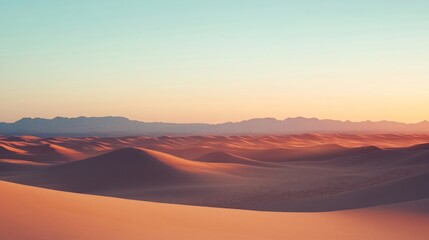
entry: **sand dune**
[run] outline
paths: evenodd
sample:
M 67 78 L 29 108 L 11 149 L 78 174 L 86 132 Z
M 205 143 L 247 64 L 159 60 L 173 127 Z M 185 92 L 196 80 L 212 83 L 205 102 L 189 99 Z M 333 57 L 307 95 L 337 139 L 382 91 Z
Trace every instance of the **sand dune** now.
M 7 176 L 12 175 L 21 174 L 24 172 L 30 172 L 41 168 L 46 166 L 46 164 L 29 161 L 13 159 L 0 159 L 0 170 L 1 176 Z
M 380 205 L 402 202 L 412 201 L 429 198 L 429 189 L 425 183 L 429 183 L 429 173 L 423 173 L 400 179 L 387 182 L 367 188 L 360 189 L 355 191 L 344 193 L 336 197 L 334 209 L 348 209 L 356 207 Z M 376 198 L 370 196 L 377 196 Z
M 195 160 L 203 162 L 222 163 L 232 163 L 248 165 L 263 166 L 271 166 L 273 165 L 269 164 L 252 159 L 240 156 L 239 156 L 225 152 L 220 151 L 216 151 L 204 155 L 197 158 Z
M 11 154 L 15 154 L 17 152 L 8 149 L 8 148 L 1 146 L 0 147 L 0 154 L 5 155 Z
M 429 151 L 426 144 L 393 148 L 381 148 L 374 146 L 345 147 L 336 143 L 317 144 L 328 137 L 350 141 L 364 138 L 368 142 L 369 136 L 336 135 L 332 136 L 306 134 L 289 136 L 209 136 L 173 137 L 79 138 L 21 139 L 18 145 L 3 139 L 3 144 L 21 149 L 25 154 L 14 153 L 14 158 L 8 158 L 6 154 L 0 155 L 0 178 L 9 181 L 60 190 L 119 197 L 124 198 L 193 205 L 272 211 L 327 211 L 375 206 L 425 198 L 428 192 L 419 181 L 425 182 L 425 174 L 429 173 Z M 308 146 L 287 146 L 282 143 L 285 139 L 304 142 L 309 141 Z M 172 156 L 176 153 L 198 156 L 193 160 L 188 160 L 182 157 Z M 83 156 L 89 155 L 94 157 L 76 159 L 65 158 L 73 154 Z M 374 138 L 384 141 L 389 135 L 375 135 Z M 402 141 L 406 136 L 394 134 L 393 139 Z M 377 192 L 383 192 L 384 196 L 379 196 Z M 46 164 L 41 167 L 35 163 Z
M 424 173 L 392 180 L 385 181 L 378 179 L 380 183 L 373 183 L 367 182 L 367 184 L 358 182 L 354 184 L 361 184 L 364 186 L 346 191 L 341 191 L 341 188 L 347 188 L 346 183 L 341 187 L 341 183 L 331 185 L 330 188 L 325 188 L 315 189 L 314 192 L 309 191 L 305 192 L 295 192 L 296 195 L 301 194 L 301 198 L 294 199 L 290 197 L 286 204 L 282 205 L 280 201 L 274 199 L 279 196 L 273 193 L 272 198 L 267 198 L 264 202 L 265 206 L 259 206 L 260 203 L 253 203 L 257 205 L 251 206 L 257 209 L 293 211 L 315 212 L 326 211 L 335 211 L 348 209 L 363 208 L 373 206 L 380 206 L 388 204 L 401 203 L 429 198 L 429 190 L 425 184 L 429 179 L 429 173 Z M 293 196 L 293 193 L 289 195 Z
M 325 145 L 307 147 L 303 147 L 291 149 L 289 148 L 275 148 L 266 150 L 248 151 L 250 153 L 245 153 L 245 155 L 253 159 L 256 159 L 260 161 L 271 162 L 301 161 L 319 161 L 327 159 L 331 159 L 340 157 L 345 156 L 351 156 L 364 154 L 381 150 L 380 148 L 373 146 L 358 147 L 352 148 L 347 148 L 339 145 L 333 144 Z
M 351 239 L 404 240 L 402 239 L 426 240 L 429 235 L 429 217 L 419 210 L 427 206 L 427 202 L 410 202 L 406 204 L 359 210 L 324 213 L 280 213 L 234 210 L 172 205 L 134 201 L 62 192 L 0 182 L 0 189 L 2 197 L 0 201 L 0 238 L 5 239 L 35 240 L 42 239 L 152 239 L 295 239 L 320 239 Z
M 421 199 L 426 197 L 429 192 L 419 181 L 426 182 L 417 176 L 429 173 L 429 161 L 426 157 L 429 152 L 415 147 L 385 150 L 374 147 L 347 148 L 334 145 L 287 150 L 274 153 L 288 160 L 276 164 L 258 161 L 222 152 L 215 152 L 205 156 L 199 161 L 191 161 L 153 150 L 137 148 L 124 148 L 94 157 L 41 169 L 22 175 L 6 176 L 6 180 L 15 182 L 61 190 L 121 197 L 126 198 L 195 205 L 275 211 L 328 211 L 366 207 Z M 271 150 L 264 151 L 266 157 L 270 157 Z M 384 196 L 378 196 L 376 192 L 384 192 Z M 414 182 L 408 179 L 417 178 Z
M 418 144 L 408 147 L 403 148 L 406 150 L 429 150 L 429 143 L 425 143 L 421 144 Z
M 188 137 L 60 138 L 0 137 L 0 179 L 10 182 L 0 182 L 1 239 L 84 239 L 286 239 L 398 239 L 428 239 L 429 190 L 426 186 L 429 179 L 429 149 L 424 136 L 406 135 L 341 135 L 306 134 L 282 136 L 194 136 Z M 83 195 L 18 185 L 11 182 L 65 191 L 92 194 Z M 237 209 L 272 211 L 266 212 L 242 211 Z M 222 207 L 221 210 L 196 206 Z M 161 203 L 183 204 L 192 206 L 159 204 Z M 143 200 L 152 202 L 134 201 L 125 199 Z
M 166 154 L 146 149 L 132 148 L 124 148 L 98 156 L 78 161 L 57 165 L 14 178 L 15 181 L 39 186 L 76 192 L 101 192 L 105 191 L 110 192 L 117 190 L 122 190 L 138 188 L 139 190 L 164 186 L 177 186 L 197 184 L 219 180 L 224 181 L 229 177 L 225 174 L 220 174 L 214 171 L 215 167 L 207 164 L 195 162 L 179 158 Z
M 429 151 L 426 151 L 410 158 L 408 158 L 398 163 L 401 165 L 414 165 L 427 164 L 429 161 Z
M 411 166 L 417 164 L 425 164 L 429 163 L 429 159 L 427 158 L 429 151 L 420 148 L 416 148 L 415 146 L 400 148 L 378 149 L 374 149 L 368 146 L 368 151 L 359 151 L 359 149 L 366 149 L 367 147 L 362 147 L 350 150 L 353 151 L 358 150 L 359 154 L 345 154 L 341 156 L 334 158 L 329 158 L 327 162 L 341 167 L 347 167 L 351 168 L 356 167 L 370 168 L 370 169 L 391 167 L 395 165 L 398 166 Z
M 189 158 L 195 158 L 214 151 L 221 151 L 240 156 L 250 150 L 265 150 L 281 148 L 291 149 L 309 147 L 328 145 L 339 145 L 350 148 L 366 146 L 374 146 L 382 148 L 399 147 L 406 147 L 418 144 L 423 144 L 429 142 L 429 135 L 403 134 L 369 134 L 365 135 L 341 134 L 302 134 L 300 135 L 260 136 L 200 136 L 178 137 L 139 137 L 105 138 L 96 137 L 86 138 L 70 138 L 62 137 L 41 139 L 30 137 L 9 137 L 0 139 L 0 146 L 6 147 L 7 146 L 19 151 L 23 151 L 33 155 L 37 155 L 44 151 L 49 152 L 62 151 L 57 147 L 62 147 L 68 150 L 61 153 L 67 155 L 67 151 L 73 150 L 85 155 L 79 158 L 72 157 L 73 160 L 86 158 L 90 156 L 98 155 L 105 152 L 126 147 L 140 147 L 169 153 L 180 157 Z
M 88 154 L 72 149 L 58 145 L 44 142 L 46 141 L 42 141 L 40 142 L 28 142 L 30 143 L 20 142 L 17 146 L 15 142 L 6 142 L 10 145 L 3 146 L 4 149 L 8 150 L 8 152 L 2 151 L 0 148 L 0 158 L 8 158 L 19 159 L 37 162 L 52 163 L 58 163 L 81 159 L 89 155 Z

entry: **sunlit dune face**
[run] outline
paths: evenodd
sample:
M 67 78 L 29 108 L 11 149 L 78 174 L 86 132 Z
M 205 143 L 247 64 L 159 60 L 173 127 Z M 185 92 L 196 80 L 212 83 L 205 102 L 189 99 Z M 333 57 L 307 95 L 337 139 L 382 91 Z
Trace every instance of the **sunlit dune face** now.
M 11 152 L 17 153 L 20 154 L 25 154 L 26 152 L 27 151 L 14 147 L 4 144 L 1 144 L 0 142 L 0 147 L 2 147 L 2 148 Z
M 160 152 L 146 149 L 142 149 L 150 154 L 159 160 L 170 166 L 182 171 L 193 173 L 198 173 L 202 174 L 205 173 L 215 173 L 222 172 L 225 170 L 230 170 L 239 168 L 239 166 L 228 164 L 214 164 L 192 161 L 184 159 L 167 154 Z
M 20 165 L 29 165 L 34 166 L 32 165 L 38 166 L 42 166 L 47 165 L 49 164 L 36 162 L 30 161 L 21 160 L 15 159 L 0 159 L 0 163 L 10 163 Z
M 51 148 L 58 153 L 68 156 L 73 159 L 78 159 L 84 156 L 81 152 L 74 150 L 70 148 L 65 147 L 55 144 L 49 144 L 50 149 Z
M 14 146 L 18 147 L 21 146 L 25 146 L 32 145 L 32 142 L 15 141 L 8 139 L 4 139 L 6 140 L 3 140 L 4 143 L 10 146 L 14 147 Z

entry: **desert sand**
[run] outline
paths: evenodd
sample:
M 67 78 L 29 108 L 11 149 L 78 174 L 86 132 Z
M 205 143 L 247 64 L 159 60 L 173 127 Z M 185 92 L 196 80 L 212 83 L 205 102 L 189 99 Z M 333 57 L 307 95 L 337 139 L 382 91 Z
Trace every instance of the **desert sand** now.
M 413 202 L 395 206 L 323 213 L 286 213 L 264 212 L 185 206 L 144 202 L 63 192 L 19 185 L 0 181 L 1 196 L 0 203 L 1 214 L 0 236 L 4 239 L 82 239 L 239 239 L 360 239 L 422 239 L 426 239 L 429 234 L 429 216 L 415 210 L 428 211 L 427 202 Z
M 427 239 L 429 235 L 429 189 L 426 185 L 429 180 L 429 136 L 400 134 L 352 135 L 348 134 L 307 134 L 279 136 L 198 136 L 182 137 L 64 138 L 0 137 L 0 156 L 1 226 L 0 237 L 7 239 L 241 239 L 360 239 Z

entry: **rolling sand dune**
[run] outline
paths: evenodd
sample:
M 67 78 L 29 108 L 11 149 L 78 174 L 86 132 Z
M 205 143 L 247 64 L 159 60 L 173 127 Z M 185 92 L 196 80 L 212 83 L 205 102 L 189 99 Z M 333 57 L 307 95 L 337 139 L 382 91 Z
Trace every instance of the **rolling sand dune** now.
M 11 159 L 0 159 L 0 171 L 2 176 L 21 174 L 24 172 L 33 171 L 37 169 L 40 169 L 47 165 L 47 164 L 28 161 L 23 160 Z
M 354 148 L 349 148 L 343 147 L 339 145 L 324 145 L 308 147 L 304 147 L 292 149 L 282 148 L 277 148 L 251 152 L 246 155 L 253 159 L 256 159 L 260 161 L 273 162 L 299 161 L 314 160 L 318 161 L 326 159 L 330 159 L 344 156 L 348 156 L 359 155 L 381 150 L 380 148 L 373 146 L 358 147 Z
M 0 189 L 2 196 L 0 200 L 0 238 L 5 239 L 35 240 L 42 239 L 152 239 L 304 239 L 330 239 L 354 239 L 401 240 L 405 239 L 424 240 L 429 236 L 429 215 L 421 213 L 427 210 L 427 202 L 410 202 L 405 204 L 357 210 L 322 213 L 278 213 L 209 208 L 152 203 L 69 193 L 24 186 L 0 181 Z
M 128 147 L 138 147 L 156 150 L 184 158 L 193 159 L 215 151 L 221 151 L 240 156 L 244 156 L 250 152 L 257 150 L 282 149 L 292 149 L 328 145 L 338 145 L 350 148 L 369 146 L 375 146 L 380 148 L 405 147 L 429 142 L 429 135 L 419 134 L 369 134 L 365 135 L 349 134 L 302 134 L 300 135 L 258 136 L 200 136 L 178 137 L 139 137 L 105 138 L 96 137 L 86 138 L 68 138 L 64 137 L 40 139 L 28 136 L 22 137 L 5 137 L 0 140 L 0 146 L 14 148 L 8 149 L 23 155 L 27 153 L 27 160 L 42 161 L 51 161 L 57 163 L 62 161 L 77 160 L 86 158 L 117 149 Z M 54 154 L 54 157 L 50 157 L 49 154 Z M 3 155 L 0 151 L 0 159 Z M 40 156 L 44 152 L 46 156 Z M 62 151 L 59 147 L 63 147 Z
M 417 165 L 426 164 L 428 163 L 429 155 L 429 151 L 426 151 L 417 155 L 406 159 L 399 162 L 398 164 L 401 165 Z
M 89 155 L 76 150 L 65 147 L 59 145 L 47 143 L 43 141 L 38 143 L 31 142 L 26 144 L 24 142 L 20 142 L 18 145 L 14 142 L 7 142 L 8 145 L 2 147 L 8 151 L 8 152 L 0 150 L 0 158 L 7 158 L 20 159 L 37 162 L 52 163 L 58 163 L 81 159 Z
M 195 160 L 203 162 L 222 163 L 232 163 L 248 165 L 263 166 L 272 166 L 272 165 L 268 163 L 262 162 L 248 158 L 235 155 L 220 151 L 216 151 L 204 155 L 197 158 Z
M 340 184 L 333 184 L 329 187 L 322 188 L 306 191 L 302 191 L 290 192 L 284 195 L 280 194 L 273 194 L 269 197 L 265 197 L 263 202 L 251 200 L 242 202 L 248 205 L 242 207 L 249 209 L 293 211 L 318 212 L 323 211 L 335 211 L 348 209 L 363 208 L 373 206 L 379 206 L 396 203 L 403 203 L 409 201 L 415 201 L 429 198 L 429 191 L 427 187 L 424 183 L 429 180 L 429 173 L 425 173 L 389 181 L 381 181 L 377 184 L 369 183 L 363 183 L 361 187 L 357 188 Z M 282 197 L 288 201 L 278 201 Z M 341 188 L 349 188 L 351 190 L 341 190 Z M 294 195 L 300 197 L 294 198 Z
M 424 173 L 384 183 L 370 187 L 361 189 L 355 191 L 343 193 L 335 197 L 335 202 L 331 200 L 331 205 L 328 209 L 348 209 L 360 207 L 388 204 L 402 202 L 412 201 L 429 198 L 429 191 L 427 185 L 422 183 L 429 183 L 429 173 Z M 319 205 L 323 205 L 322 201 L 317 202 Z M 370 197 L 375 196 L 377 197 Z
M 226 180 L 229 176 L 214 171 L 215 167 L 208 164 L 200 163 L 178 158 L 170 155 L 151 150 L 134 148 L 124 148 L 91 158 L 53 166 L 22 176 L 18 176 L 17 181 L 39 186 L 76 192 L 98 192 L 131 189 L 137 188 L 141 190 L 148 188 L 154 188 L 158 187 L 190 185 L 202 184 L 206 182 L 221 182 Z M 221 168 L 223 166 L 215 166 Z
M 410 150 L 429 150 L 429 143 L 426 143 L 422 144 L 418 144 L 410 147 L 406 147 L 403 149 Z
M 11 154 L 15 154 L 17 152 L 8 149 L 8 148 L 1 146 L 0 147 L 0 154 L 5 155 Z
M 153 150 L 138 148 L 124 148 L 86 159 L 34 170 L 25 174 L 5 175 L 3 179 L 14 182 L 60 190 L 120 197 L 134 199 L 193 205 L 274 211 L 330 211 L 366 207 L 421 199 L 427 197 L 429 190 L 411 179 L 415 178 L 425 182 L 419 176 L 429 173 L 429 152 L 424 148 L 412 146 L 408 148 L 382 149 L 375 147 L 366 147 L 348 148 L 336 145 L 322 145 L 318 146 L 291 149 L 257 150 L 252 153 L 262 157 L 259 161 L 218 151 L 205 155 L 195 161 L 188 160 Z M 378 196 L 376 192 L 383 192 L 384 196 Z
M 427 143 L 421 142 L 427 137 L 412 135 L 394 135 L 307 134 L 282 136 L 224 136 L 89 138 L 0 138 L 0 179 L 11 182 L 52 189 L 52 191 L 2 182 L 1 187 L 3 207 L 8 211 L 8 218 L 0 233 L 6 236 L 21 234 L 19 239 L 34 239 L 24 231 L 8 231 L 4 226 L 16 226 L 29 229 L 41 237 L 45 233 L 54 238 L 86 239 L 113 238 L 139 239 L 143 237 L 169 239 L 173 233 L 180 238 L 210 239 L 240 238 L 253 239 L 284 239 L 286 235 L 294 239 L 411 239 L 428 239 L 428 233 L 422 226 L 428 223 L 429 203 L 429 190 L 426 186 L 429 179 L 429 149 Z M 27 210 L 42 217 L 34 224 L 24 218 L 28 216 Z M 37 209 L 27 198 L 48 202 Z M 17 217 L 8 209 L 20 205 L 24 206 L 16 211 Z M 54 190 L 91 194 L 87 195 L 73 194 Z M 210 209 L 195 206 L 218 207 L 225 209 Z M 237 209 L 268 211 L 264 212 L 241 211 Z M 308 221 L 312 222 L 312 231 L 308 230 Z M 65 222 L 51 220 L 54 216 Z M 159 203 L 183 204 L 179 205 L 164 205 Z M 121 200 L 109 197 L 126 198 Z M 128 199 L 153 202 L 132 201 Z M 174 218 L 178 223 L 172 224 Z

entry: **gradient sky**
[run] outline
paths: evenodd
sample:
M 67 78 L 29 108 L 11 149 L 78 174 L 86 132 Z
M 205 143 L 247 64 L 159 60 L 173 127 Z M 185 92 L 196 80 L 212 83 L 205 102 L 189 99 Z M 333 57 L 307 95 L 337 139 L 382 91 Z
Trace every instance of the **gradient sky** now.
M 394 120 L 408 122 L 417 122 L 429 118 L 429 0 L 366 0 L 240 1 L 236 0 L 200 1 L 181 0 L 123 1 L 92 0 L 78 1 L 0 0 L 0 121 L 14 121 L 22 117 L 89 116 L 118 115 L 145 121 L 190 122 L 215 122 L 234 121 L 257 117 L 275 117 L 280 119 L 297 116 L 328 118 L 344 120 Z

